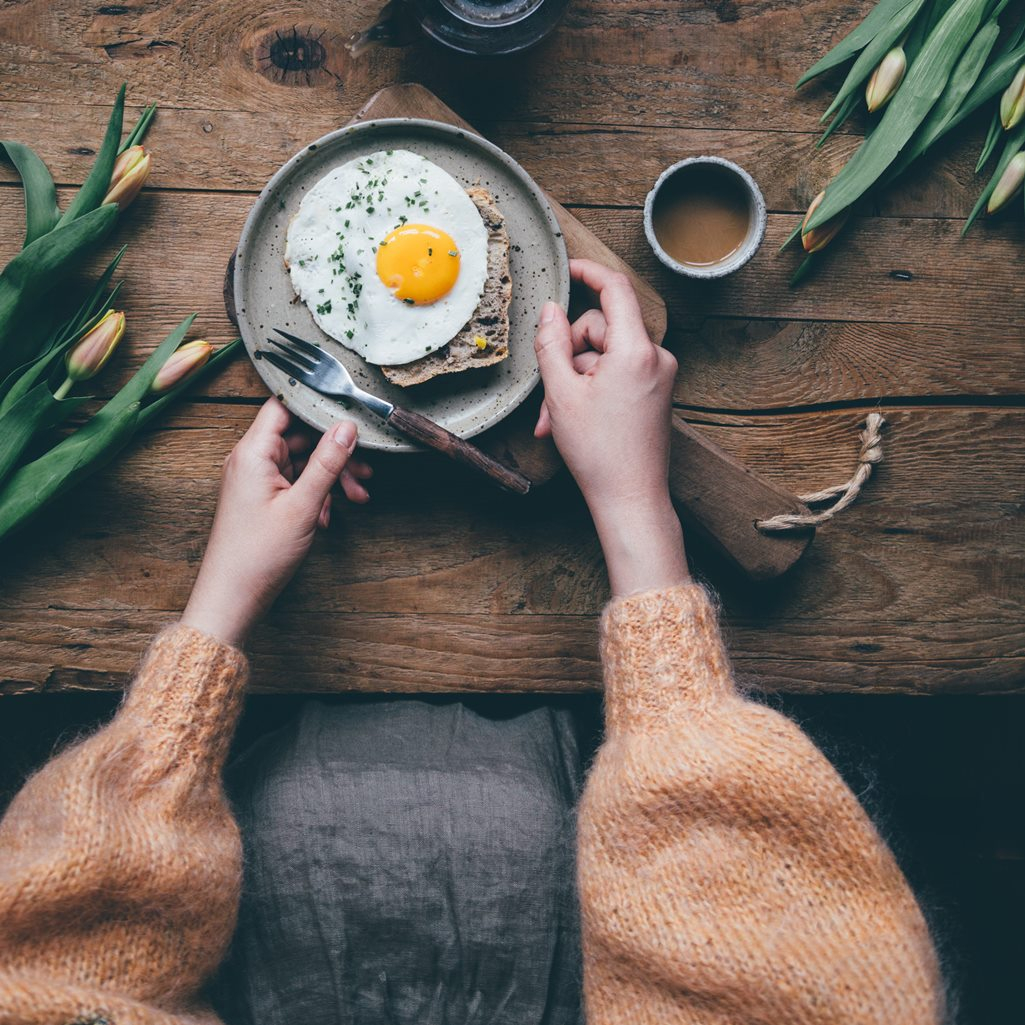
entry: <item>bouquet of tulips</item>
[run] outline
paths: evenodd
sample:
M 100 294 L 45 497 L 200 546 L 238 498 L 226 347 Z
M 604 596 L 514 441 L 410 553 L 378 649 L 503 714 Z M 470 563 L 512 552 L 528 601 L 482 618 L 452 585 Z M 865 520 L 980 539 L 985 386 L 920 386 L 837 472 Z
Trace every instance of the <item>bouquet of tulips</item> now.
M 55 432 L 89 397 L 77 394 L 78 385 L 95 377 L 110 359 L 125 333 L 126 315 L 113 307 L 121 284 L 110 285 L 125 249 L 119 250 L 92 289 L 70 304 L 64 300 L 67 280 L 82 260 L 107 237 L 121 213 L 140 191 L 149 172 L 151 157 L 141 144 L 156 108 L 148 107 L 125 140 L 121 140 L 125 89 L 122 85 L 90 174 L 64 212 L 59 209 L 53 180 L 43 161 L 26 145 L 4 140 L 0 146 L 22 177 L 27 225 L 23 248 L 0 273 L 0 540 L 27 521 L 38 509 L 113 458 L 141 427 L 164 409 L 201 368 L 211 368 L 230 353 L 237 341 L 214 353 L 208 341 L 183 342 L 195 316 L 187 317 L 157 348 L 127 384 L 74 432 L 60 438 Z
M 995 171 L 964 228 L 966 232 L 985 207 L 989 214 L 998 211 L 1020 190 L 1025 176 L 1025 19 L 1005 30 L 998 21 L 1009 0 L 880 0 L 866 18 L 797 82 L 798 87 L 826 71 L 854 61 L 822 121 L 830 121 L 820 145 L 863 103 L 870 116 L 865 140 L 834 179 L 813 200 L 805 216 L 784 244 L 784 248 L 800 236 L 806 257 L 791 281 L 796 284 L 809 270 L 816 255 L 841 231 L 855 204 L 868 190 L 888 184 L 938 141 L 976 111 L 995 100 L 991 124 L 976 171 L 981 170 L 1003 138 L 1004 144 Z

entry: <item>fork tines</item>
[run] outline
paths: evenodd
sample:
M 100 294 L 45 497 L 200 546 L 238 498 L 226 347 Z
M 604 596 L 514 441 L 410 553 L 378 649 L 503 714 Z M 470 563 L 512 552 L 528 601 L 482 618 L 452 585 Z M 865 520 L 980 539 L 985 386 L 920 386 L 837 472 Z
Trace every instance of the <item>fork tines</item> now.
M 305 340 L 283 330 L 275 328 L 275 332 L 291 342 L 310 357 L 316 362 L 320 360 L 324 354 L 322 349 Z
M 301 380 L 305 379 L 309 374 L 309 369 L 300 366 L 276 352 L 267 350 L 263 350 L 261 354 L 262 358 L 266 359 L 273 365 L 294 379 Z

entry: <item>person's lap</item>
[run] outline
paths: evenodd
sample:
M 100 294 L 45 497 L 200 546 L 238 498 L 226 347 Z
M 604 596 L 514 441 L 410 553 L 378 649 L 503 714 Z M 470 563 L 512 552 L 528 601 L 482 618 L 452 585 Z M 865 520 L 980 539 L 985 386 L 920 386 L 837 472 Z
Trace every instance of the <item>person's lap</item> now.
M 309 1025 L 474 1025 L 575 1025 L 581 1020 L 579 926 L 573 883 L 573 811 L 583 774 L 579 719 L 571 706 L 502 698 L 473 699 L 307 701 L 294 721 L 258 743 L 231 769 L 230 784 L 244 839 L 246 862 L 243 902 L 233 950 L 217 986 L 221 1011 L 231 1025 L 294 1023 Z

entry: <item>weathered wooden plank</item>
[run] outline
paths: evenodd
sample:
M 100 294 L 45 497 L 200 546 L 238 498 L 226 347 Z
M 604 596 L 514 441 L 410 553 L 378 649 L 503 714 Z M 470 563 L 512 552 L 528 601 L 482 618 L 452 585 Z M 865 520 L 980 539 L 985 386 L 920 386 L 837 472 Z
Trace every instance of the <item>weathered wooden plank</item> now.
M 843 165 L 860 142 L 859 135 L 838 135 L 827 147 L 816 149 L 817 133 L 661 126 L 496 121 L 490 118 L 475 127 L 509 152 L 561 202 L 606 206 L 639 206 L 661 170 L 683 157 L 705 153 L 727 156 L 747 167 L 759 182 L 770 211 L 804 211 L 813 196 Z M 323 108 L 297 119 L 287 108 L 260 112 L 167 107 L 160 110 L 146 141 L 154 153 L 153 187 L 258 191 L 278 167 L 312 140 L 341 126 L 337 112 Z M 10 102 L 0 104 L 0 123 L 6 136 L 28 142 L 37 149 L 60 184 L 77 184 L 88 174 L 106 114 L 96 105 Z M 977 128 L 951 148 L 943 146 L 943 159 L 927 157 L 916 169 L 877 199 L 876 213 L 892 216 L 967 217 L 984 182 L 973 174 L 982 132 Z M 0 165 L 0 181 L 16 181 L 14 169 Z M 139 112 L 131 108 L 129 122 Z
M 670 303 L 671 323 L 667 344 L 682 360 L 677 400 L 686 406 L 751 409 L 893 396 L 1022 394 L 1025 371 L 1019 352 L 1024 313 L 1011 299 L 1019 289 L 1020 225 L 1004 222 L 959 240 L 957 221 L 867 219 L 852 226 L 844 246 L 826 254 L 820 274 L 795 291 L 786 284 L 797 257 L 774 252 L 792 222 L 787 216 L 771 216 L 768 241 L 749 266 L 722 284 L 683 281 L 660 268 L 642 236 L 639 211 L 576 209 L 578 217 L 659 289 Z M 104 388 L 117 387 L 186 312 L 199 311 L 196 332 L 220 343 L 234 336 L 220 297 L 223 269 L 253 198 L 249 195 L 147 191 L 139 198 L 104 251 L 107 256 L 120 241 L 130 242 L 122 268 L 127 283 L 123 296 L 130 320 L 129 342 L 99 384 Z M 0 261 L 16 251 L 22 215 L 21 199 L 11 190 L 0 190 Z M 241 359 L 206 390 L 220 396 L 263 396 L 263 385 Z
M 910 409 L 887 411 L 886 460 L 855 506 L 821 530 L 806 558 L 783 580 L 759 587 L 731 576 L 691 544 L 697 569 L 711 574 L 724 602 L 727 634 L 745 681 L 776 690 L 1009 690 L 1025 683 L 1025 492 L 1025 410 Z M 593 686 L 593 619 L 608 596 L 603 565 L 584 506 L 565 476 L 519 503 L 437 461 L 415 457 L 378 458 L 371 505 L 339 516 L 281 602 L 279 630 L 312 631 L 335 659 L 343 648 L 358 688 L 384 687 L 382 661 L 396 670 L 395 686 L 412 688 L 417 667 L 446 661 L 421 652 L 412 638 L 426 631 L 433 645 L 468 630 L 474 641 L 465 651 L 455 639 L 451 656 L 425 686 L 492 687 L 504 671 L 514 689 L 542 687 L 519 637 L 532 637 L 538 659 L 571 658 L 554 687 Z M 34 623 L 41 618 L 64 624 L 76 645 L 74 630 L 108 630 L 122 638 L 110 659 L 52 679 L 51 686 L 117 686 L 152 628 L 183 607 L 202 552 L 224 455 L 252 417 L 249 406 L 207 404 L 184 406 L 117 464 L 65 499 L 2 555 L 0 671 L 11 689 L 40 685 L 71 659 L 35 652 Z M 721 419 L 700 428 L 765 475 L 798 491 L 846 480 L 855 462 L 857 411 Z M 335 672 L 305 661 L 288 688 L 331 689 L 339 685 Z
M 712 316 L 690 328 L 673 331 L 671 344 L 680 364 L 675 398 L 684 407 L 745 410 L 771 409 L 854 400 L 869 401 L 887 397 L 972 396 L 1014 397 L 1025 394 L 1025 362 L 1021 355 L 1021 331 L 998 328 L 986 322 L 964 326 L 764 320 Z
M 486 617 L 343 614 L 314 613 L 272 615 L 252 641 L 253 690 L 278 692 L 399 691 L 490 691 L 573 692 L 600 687 L 596 619 L 576 616 Z M 843 625 L 832 643 L 823 644 L 820 657 L 810 660 L 764 650 L 763 630 L 740 623 L 729 628 L 729 644 L 737 678 L 746 686 L 781 692 L 940 693 L 946 692 L 1001 693 L 1021 691 L 1025 657 L 1018 635 L 1001 628 L 972 628 L 970 638 L 962 637 L 961 623 L 923 624 L 916 629 L 917 647 L 903 652 L 904 632 L 897 626 L 868 621 Z M 154 633 L 176 618 L 172 614 L 133 610 L 101 621 L 91 612 L 50 610 L 6 616 L 0 647 L 5 676 L 0 679 L 0 698 L 21 693 L 116 689 L 124 686 Z M 1006 653 L 995 659 L 990 652 L 997 648 Z
M 789 278 L 800 262 L 800 249 L 776 253 L 796 223 L 793 215 L 770 215 L 764 245 L 751 262 L 731 277 L 710 283 L 679 278 L 660 265 L 651 251 L 643 234 L 640 210 L 575 209 L 580 221 L 644 276 L 648 278 L 668 301 L 671 325 L 693 327 L 710 315 L 802 320 L 829 320 L 952 326 L 972 331 L 1020 331 L 1025 319 L 1021 304 L 1012 300 L 1020 288 L 1018 268 L 1024 233 L 1020 220 L 1004 219 L 977 227 L 965 238 L 960 237 L 962 223 L 956 220 L 859 218 L 851 221 L 840 238 L 821 254 L 819 269 L 798 288 L 789 288 Z
M 284 613 L 269 620 L 253 640 L 254 689 L 303 692 L 330 690 L 398 691 L 570 691 L 595 688 L 598 681 L 596 624 L 593 618 L 548 616 L 530 617 L 494 616 L 345 615 Z M 100 622 L 91 612 L 50 611 L 5 617 L 4 633 L 18 632 L 16 639 L 0 639 L 0 661 L 9 677 L 0 680 L 0 695 L 40 690 L 57 691 L 122 687 L 153 634 L 175 616 L 145 611 L 128 611 Z
M 798 75 L 869 9 L 869 1 L 821 0 L 798 5 L 762 2 L 709 4 L 703 0 L 655 0 L 640 7 L 611 0 L 575 1 L 559 31 L 544 45 L 512 61 L 487 63 L 457 58 L 422 43 L 401 51 L 376 49 L 353 61 L 344 49 L 345 36 L 373 20 L 379 4 L 354 0 L 316 0 L 301 6 L 238 0 L 156 0 L 120 5 L 58 5 L 46 0 L 30 0 L 0 10 L 0 69 L 8 98 L 35 102 L 39 95 L 61 103 L 108 103 L 122 78 L 130 78 L 136 102 L 159 101 L 192 108 L 275 112 L 285 107 L 296 121 L 334 109 L 343 123 L 372 92 L 395 81 L 420 81 L 471 121 L 484 121 L 498 110 L 515 120 L 568 120 L 610 124 L 652 124 L 815 131 L 826 97 L 817 83 L 798 96 L 792 86 Z M 288 34 L 296 28 L 318 41 L 318 68 L 283 76 L 268 58 L 276 34 Z

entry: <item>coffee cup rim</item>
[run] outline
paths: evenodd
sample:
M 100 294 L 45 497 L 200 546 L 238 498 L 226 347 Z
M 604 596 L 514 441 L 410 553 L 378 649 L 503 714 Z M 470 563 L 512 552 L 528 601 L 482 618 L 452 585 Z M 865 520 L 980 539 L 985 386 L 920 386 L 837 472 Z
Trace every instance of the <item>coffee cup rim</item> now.
M 665 169 L 657 179 L 646 197 L 643 216 L 645 234 L 656 257 L 666 266 L 677 274 L 698 279 L 715 279 L 729 275 L 744 266 L 759 248 L 764 238 L 767 219 L 766 205 L 761 190 L 751 175 L 743 168 L 731 160 L 722 157 L 709 155 L 699 155 L 680 160 Z M 707 266 L 698 266 L 681 263 L 666 252 L 655 234 L 653 223 L 653 207 L 657 195 L 667 180 L 683 168 L 697 164 L 708 164 L 722 166 L 734 173 L 743 183 L 752 201 L 753 209 L 753 225 L 743 245 L 733 254 L 719 263 Z

